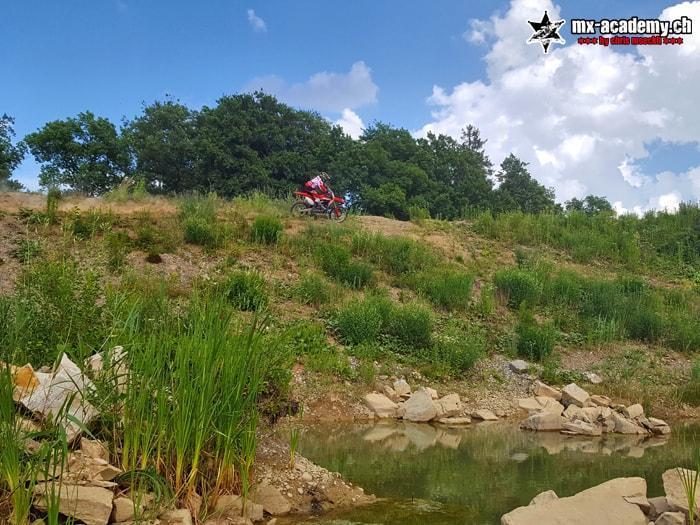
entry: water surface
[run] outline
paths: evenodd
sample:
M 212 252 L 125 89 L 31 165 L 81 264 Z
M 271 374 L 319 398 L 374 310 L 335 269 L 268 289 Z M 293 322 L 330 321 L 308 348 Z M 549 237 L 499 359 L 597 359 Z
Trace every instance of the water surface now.
M 525 432 L 505 423 L 483 423 L 463 429 L 453 429 L 422 424 L 381 422 L 376 424 L 358 424 L 309 428 L 302 436 L 300 453 L 329 470 L 339 472 L 348 480 L 361 486 L 368 492 L 385 499 L 375 504 L 347 511 L 305 519 L 302 523 L 349 525 L 354 524 L 489 524 L 499 524 L 501 515 L 518 506 L 525 505 L 538 493 L 552 488 L 560 496 L 568 496 L 614 477 L 641 476 L 648 480 L 648 496 L 662 495 L 661 475 L 666 469 L 688 464 L 700 433 L 700 424 L 674 424 L 674 433 L 666 438 L 639 436 L 608 435 L 596 438 Z

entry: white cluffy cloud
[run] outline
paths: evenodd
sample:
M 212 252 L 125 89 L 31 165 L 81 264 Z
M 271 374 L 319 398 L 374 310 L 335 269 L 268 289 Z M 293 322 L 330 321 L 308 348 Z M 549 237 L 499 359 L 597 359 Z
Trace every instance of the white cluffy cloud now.
M 435 85 L 428 101 L 434 108 L 431 121 L 415 133 L 422 136 L 431 131 L 458 137 L 462 128 L 469 123 L 477 125 L 488 140 L 486 148 L 493 162 L 498 163 L 511 151 L 529 163 L 532 172 L 544 185 L 555 187 L 559 199 L 563 200 L 591 193 L 607 196 L 619 209 L 640 213 L 647 209 L 677 209 L 679 201 L 700 199 L 700 166 L 683 173 L 644 173 L 638 162 L 649 155 L 645 145 L 655 140 L 673 143 L 700 143 L 700 107 L 697 103 L 696 86 L 700 85 L 700 32 L 685 36 L 683 45 L 640 46 L 625 54 L 612 47 L 582 46 L 570 41 L 564 46 L 553 46 L 545 56 L 539 46 L 524 44 L 532 32 L 527 20 L 540 20 L 545 9 L 552 20 L 566 16 L 551 0 L 512 0 L 507 13 L 471 22 L 464 40 L 486 44 L 487 79 L 461 83 L 449 90 Z M 663 9 L 658 18 L 669 20 L 685 15 L 700 22 L 700 1 L 682 3 Z
M 346 133 L 353 138 L 356 139 L 360 137 L 363 131 L 365 126 L 361 118 L 351 108 L 344 108 L 341 118 L 335 121 L 334 124 L 341 126 Z
M 377 98 L 378 88 L 372 79 L 370 69 L 362 60 L 354 63 L 347 73 L 328 72 L 324 71 L 314 74 L 305 82 L 289 84 L 278 76 L 272 75 L 253 79 L 247 86 L 248 90 L 261 89 L 276 96 L 283 101 L 291 105 L 320 111 L 341 112 L 347 108 L 354 109 L 375 102 Z
M 248 21 L 253 30 L 257 32 L 267 32 L 267 27 L 265 21 L 260 17 L 256 14 L 254 9 L 247 9 L 247 15 Z

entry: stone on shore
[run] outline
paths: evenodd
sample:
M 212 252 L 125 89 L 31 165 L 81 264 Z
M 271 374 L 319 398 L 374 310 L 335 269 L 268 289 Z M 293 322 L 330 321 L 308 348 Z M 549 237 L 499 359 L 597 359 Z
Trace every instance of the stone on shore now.
M 623 416 L 616 412 L 612 412 L 612 419 L 614 422 L 614 432 L 625 434 L 644 434 L 648 433 L 647 431 L 635 423 L 627 419 Z
M 562 397 L 562 392 L 558 389 L 550 386 L 538 380 L 534 382 L 532 392 L 536 396 L 548 397 L 560 401 Z
M 380 418 L 391 418 L 396 417 L 398 405 L 383 394 L 375 393 L 370 393 L 365 396 L 364 400 L 368 407 Z
M 625 501 L 624 497 L 642 497 L 646 495 L 646 481 L 642 478 L 618 478 L 581 492 L 571 497 L 561 498 L 548 497 L 537 503 L 517 508 L 501 517 L 501 525 L 604 525 L 648 525 L 648 519 L 637 505 Z
M 393 389 L 397 396 L 406 396 L 411 394 L 412 390 L 409 384 L 403 379 L 399 379 L 393 382 Z
M 438 419 L 438 423 L 449 426 L 462 426 L 467 425 L 471 423 L 471 418 L 467 416 L 461 417 L 447 417 Z
M 419 389 L 411 395 L 411 397 L 405 402 L 404 407 L 405 412 L 403 417 L 407 420 L 415 422 L 426 422 L 435 418 L 437 414 L 437 410 L 429 393 L 423 389 Z
M 548 490 L 541 493 L 536 496 L 530 501 L 529 505 L 536 505 L 546 503 L 558 499 L 557 494 L 552 490 Z
M 498 417 L 490 410 L 486 409 L 479 409 L 472 413 L 472 418 L 479 419 L 485 421 L 497 421 Z
M 519 408 L 526 411 L 531 414 L 532 413 L 538 412 L 542 410 L 542 405 L 533 397 L 528 398 L 519 398 L 517 404 Z
M 59 512 L 65 516 L 70 517 L 87 525 L 106 525 L 110 518 L 113 508 L 114 495 L 112 491 L 105 488 L 62 483 L 57 495 L 59 500 Z M 52 491 L 48 484 L 43 483 L 34 487 L 34 506 L 41 511 L 46 511 L 48 507 L 47 495 Z
M 455 416 L 461 413 L 463 409 L 459 394 L 453 393 L 445 396 L 435 401 L 437 416 L 440 417 L 450 417 Z M 424 390 L 427 392 L 432 397 L 432 393 L 427 389 Z
M 655 521 L 655 525 L 685 525 L 686 521 L 686 515 L 682 512 L 665 512 Z
M 574 383 L 571 383 L 562 389 L 562 403 L 566 406 L 573 404 L 579 407 L 583 408 L 590 397 L 586 391 Z
M 623 414 L 627 417 L 632 419 L 636 419 L 644 416 L 644 410 L 641 404 L 633 404 L 623 409 Z
M 597 425 L 581 420 L 577 420 L 575 421 L 567 421 L 562 424 L 562 431 L 568 434 L 575 435 L 598 436 L 602 435 L 602 429 Z
M 671 507 L 669 505 L 665 496 L 660 496 L 658 497 L 649 498 L 648 500 L 650 508 L 648 514 L 650 518 L 654 519 L 658 517 L 665 512 L 671 511 Z
M 267 484 L 263 484 L 255 488 L 252 498 L 254 502 L 262 506 L 264 511 L 273 516 L 278 516 L 288 514 L 291 510 L 291 504 L 282 494 L 277 488 Z
M 519 359 L 509 362 L 509 367 L 513 372 L 521 374 L 525 373 L 529 370 L 530 366 L 526 361 Z
M 594 405 L 598 406 L 602 406 L 609 407 L 611 403 L 610 397 L 595 394 L 590 396 L 590 400 Z
M 166 511 L 159 516 L 159 518 L 161 525 L 192 525 L 193 523 L 192 517 L 190 511 L 187 509 L 181 508 L 183 509 L 174 509 Z
M 243 513 L 243 497 L 235 495 L 224 495 L 219 497 L 215 506 L 215 512 L 221 516 L 226 518 L 231 517 L 239 517 L 243 514 L 247 518 L 255 522 L 263 520 L 263 506 L 254 502 L 249 499 L 245 502 L 245 510 Z
M 684 490 L 680 470 L 684 471 L 685 475 L 692 477 L 695 476 L 695 471 L 685 469 L 673 468 L 666 471 L 662 474 L 662 480 L 667 502 L 671 511 L 675 512 L 679 511 L 687 514 L 689 509 L 687 498 Z M 700 496 L 697 486 L 695 493 L 696 503 L 696 511 L 700 510 L 698 498 Z
M 435 400 L 436 400 L 439 398 L 437 390 L 434 389 L 429 387 L 425 387 L 425 390 L 430 394 L 432 399 Z

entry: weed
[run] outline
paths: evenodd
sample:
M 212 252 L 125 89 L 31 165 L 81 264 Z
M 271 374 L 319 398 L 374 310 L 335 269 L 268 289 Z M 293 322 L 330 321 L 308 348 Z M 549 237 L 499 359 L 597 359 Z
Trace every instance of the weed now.
M 448 310 L 459 310 L 464 311 L 469 307 L 474 279 L 473 276 L 450 269 L 437 270 L 427 270 L 416 275 L 410 280 L 413 288 L 435 305 Z
M 341 246 L 336 246 L 329 244 L 322 244 L 316 248 L 314 255 L 319 265 L 324 272 L 331 277 L 353 288 L 359 289 L 364 287 L 371 283 L 373 279 L 373 273 L 371 268 L 365 264 L 351 260 L 349 251 L 345 248 Z
M 337 295 L 337 291 L 323 276 L 310 272 L 304 272 L 301 276 L 294 288 L 294 294 L 302 304 L 317 306 L 329 303 Z
M 516 329 L 518 337 L 517 349 L 520 356 L 530 360 L 541 361 L 552 353 L 556 341 L 557 331 L 551 323 L 538 324 L 528 312 L 522 314 Z
M 12 253 L 21 263 L 26 264 L 39 257 L 42 251 L 42 247 L 40 241 L 37 239 L 33 239 L 26 237 L 19 240 L 16 248 Z
M 218 221 L 217 211 L 221 203 L 215 193 L 204 196 L 193 195 L 183 198 L 180 203 L 180 214 L 184 235 L 185 242 L 213 249 L 222 246 L 231 235 L 227 227 Z
M 265 281 L 259 273 L 250 271 L 233 271 L 225 282 L 223 286 L 228 302 L 240 310 L 247 311 L 256 311 L 264 308 L 268 302 L 268 296 Z
M 404 305 L 396 305 L 391 308 L 388 318 L 386 322 L 387 333 L 395 338 L 404 345 L 411 348 L 427 348 L 430 344 L 434 320 L 429 309 L 419 304 L 411 303 Z
M 431 250 L 425 245 L 404 237 L 387 237 L 377 233 L 358 232 L 352 236 L 351 245 L 351 250 L 354 255 L 364 258 L 377 265 L 387 272 L 393 275 L 400 275 L 425 269 L 435 264 L 438 260 Z
M 58 224 L 58 211 L 59 203 L 62 197 L 60 189 L 56 187 L 50 187 L 47 194 L 46 207 L 46 217 L 50 225 L 51 224 Z
M 542 290 L 542 286 L 540 282 L 532 272 L 513 268 L 509 268 L 497 272 L 494 278 L 494 283 L 497 288 L 505 297 L 508 305 L 512 308 L 517 308 L 524 303 L 530 306 L 534 306 L 539 300 Z
M 270 245 L 277 244 L 280 240 L 282 236 L 283 228 L 282 222 L 277 217 L 267 216 L 258 216 L 253 221 L 251 229 L 251 235 L 253 242 L 261 244 Z
M 373 298 L 361 301 L 354 300 L 346 304 L 337 311 L 334 318 L 334 322 L 341 338 L 346 344 L 357 344 L 376 341 L 379 336 L 386 321 L 386 318 L 383 312 L 390 309 L 392 305 L 385 305 L 388 300 Z
M 130 240 L 128 235 L 126 232 L 119 230 L 113 230 L 105 235 L 105 241 L 107 253 L 108 264 L 109 270 L 116 271 L 123 267 L 126 260 L 126 256 L 129 250 Z

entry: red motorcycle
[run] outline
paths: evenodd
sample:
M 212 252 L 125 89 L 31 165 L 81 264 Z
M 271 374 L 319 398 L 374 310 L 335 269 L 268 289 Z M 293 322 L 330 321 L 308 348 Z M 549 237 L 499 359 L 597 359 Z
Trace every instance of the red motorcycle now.
M 304 215 L 309 216 L 326 216 L 327 218 L 336 222 L 343 222 L 347 216 L 347 210 L 345 206 L 345 200 L 337 196 L 331 191 L 326 194 L 319 194 L 309 191 L 296 191 L 293 195 L 299 199 L 293 203 L 290 210 L 292 215 L 300 216 Z

